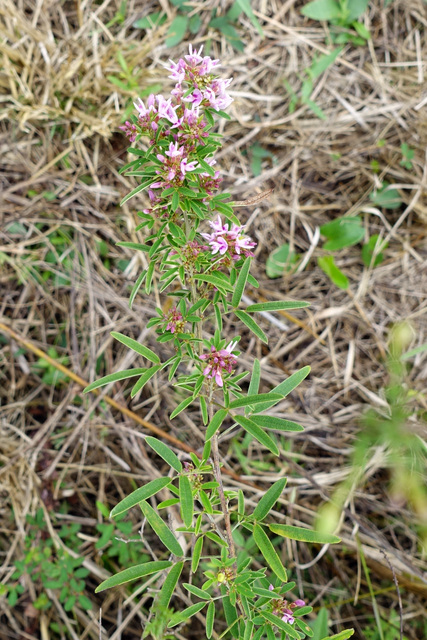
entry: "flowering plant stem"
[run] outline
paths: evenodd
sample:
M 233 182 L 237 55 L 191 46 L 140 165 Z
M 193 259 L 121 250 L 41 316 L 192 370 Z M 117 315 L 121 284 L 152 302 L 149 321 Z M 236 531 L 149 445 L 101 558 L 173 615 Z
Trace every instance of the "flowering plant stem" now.
M 278 479 L 249 513 L 242 490 L 235 492 L 224 486 L 219 447 L 223 424 L 228 422 L 227 429 L 239 428 L 251 435 L 269 456 L 280 456 L 274 432 L 303 431 L 301 425 L 264 413 L 280 402 L 310 373 L 306 366 L 269 391 L 260 394 L 261 364 L 255 359 L 247 391 L 240 384 L 249 372 L 237 372 L 239 335 L 230 340 L 222 337 L 224 315 L 234 314 L 235 324 L 267 343 L 266 335 L 253 316 L 258 312 L 307 307 L 306 302 L 281 300 L 250 305 L 244 310 L 240 308 L 246 285 L 259 286 L 250 269 L 256 243 L 246 234 L 225 194 L 218 193 L 221 180 L 214 155 L 220 144 L 220 136 L 213 132 L 216 116 L 228 117 L 224 110 L 233 101 L 226 91 L 231 81 L 213 75 L 220 63 L 189 47 L 188 55 L 167 67 L 176 83 L 169 100 L 158 94 L 135 104 L 137 115 L 121 126 L 130 141 L 138 144 L 129 150 L 134 159 L 121 169 L 128 175 L 138 177 L 142 182 L 121 201 L 125 202 L 147 189 L 150 205 L 137 214 L 142 219 L 136 230 L 146 230 L 144 243 L 118 243 L 146 254 L 148 266 L 138 277 L 130 297 L 131 306 L 143 284 L 149 296 L 155 279 L 160 293 L 167 291 L 177 302 L 166 310 L 157 307 L 157 315 L 146 324 L 156 332 L 159 353 L 125 335 L 113 331 L 112 336 L 149 362 L 149 366 L 110 374 L 86 387 L 87 392 L 114 381 L 138 378 L 129 395 L 136 397 L 152 377 L 168 370 L 178 403 L 169 418 L 174 419 L 182 412 L 199 409 L 206 440 L 199 458 L 191 452 L 183 461 L 162 441 L 147 435 L 146 443 L 173 471 L 138 488 L 112 508 L 111 517 L 116 517 L 139 505 L 145 519 L 161 543 L 158 560 L 127 568 L 98 585 L 97 592 L 158 573 L 160 587 L 144 637 L 150 633 L 157 640 L 163 639 L 168 629 L 182 624 L 206 607 L 206 637 L 212 638 L 215 616 L 224 618 L 230 635 L 238 640 L 275 640 L 301 639 L 313 634 L 303 618 L 313 610 L 300 599 L 293 600 L 287 594 L 296 584 L 288 581 L 287 571 L 270 538 L 276 536 L 324 544 L 339 542 L 338 537 L 266 520 L 286 486 L 286 478 Z M 183 586 L 196 602 L 180 611 L 179 594 L 174 596 L 174 610 L 168 607 L 182 574 L 189 576 Z M 171 530 L 159 514 L 178 504 L 183 525 Z M 152 497 L 166 489 L 172 497 L 152 508 Z M 191 540 L 192 558 L 188 558 L 176 532 Z M 255 554 L 266 566 L 251 568 Z M 139 140 L 148 138 L 148 143 L 140 149 Z M 224 523 L 225 534 L 218 525 L 218 516 Z M 258 196 L 244 204 L 259 202 Z M 244 538 L 246 547 L 235 542 Z M 238 528 L 239 538 L 232 536 Z

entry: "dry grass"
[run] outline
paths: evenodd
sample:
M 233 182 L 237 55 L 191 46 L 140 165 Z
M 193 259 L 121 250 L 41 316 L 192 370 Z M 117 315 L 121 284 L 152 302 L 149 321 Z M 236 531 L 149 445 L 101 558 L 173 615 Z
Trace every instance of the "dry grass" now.
M 136 90 L 120 91 L 107 77 L 120 77 L 119 51 L 132 69 L 140 90 L 164 81 L 159 62 L 182 55 L 184 46 L 168 51 L 163 42 L 174 11 L 165 3 L 128 1 L 124 21 L 111 24 L 120 6 L 112 0 L 99 3 L 0 0 L 0 144 L 2 169 L 0 203 L 0 334 L 1 580 L 10 583 L 14 560 L 22 557 L 27 515 L 42 506 L 50 523 L 61 510 L 60 522 L 81 522 L 81 550 L 90 573 L 87 592 L 97 606 L 103 604 L 103 628 L 98 630 L 96 609 L 85 613 L 78 609 L 70 621 L 56 597 L 48 612 L 36 613 L 26 595 L 14 609 L 0 599 L 0 637 L 49 639 L 49 623 L 62 620 L 67 638 L 137 639 L 146 620 L 144 599 L 109 594 L 103 599 L 92 592 L 107 571 L 94 545 L 101 516 L 95 506 L 96 499 L 111 506 L 133 486 L 161 474 L 143 444 L 147 431 L 125 407 L 182 443 L 182 456 L 203 443 L 196 412 L 170 422 L 168 415 L 178 396 L 169 390 L 162 376 L 147 386 L 142 397 L 130 402 L 125 385 L 116 385 L 99 395 L 82 399 L 80 380 L 132 366 L 138 358 L 111 341 L 110 330 L 124 331 L 154 346 L 154 337 L 144 326 L 162 299 L 138 298 L 131 312 L 126 304 L 129 291 L 145 258 L 114 245 L 117 241 L 135 239 L 137 200 L 119 210 L 118 203 L 132 183 L 117 172 L 127 160 L 126 141 L 117 130 L 123 111 Z M 312 302 L 307 317 L 283 318 L 280 326 L 261 320 L 270 338 L 268 349 L 243 331 L 242 367 L 250 366 L 254 357 L 262 358 L 264 391 L 301 366 L 312 365 L 312 375 L 279 408 L 280 414 L 306 426 L 283 447 L 280 465 L 250 445 L 245 469 L 240 466 L 235 445 L 222 444 L 230 487 L 245 485 L 250 499 L 258 500 L 260 489 L 283 473 L 290 478 L 277 519 L 311 525 L 319 505 L 348 476 L 358 421 L 367 406 L 384 407 L 385 357 L 390 326 L 407 318 L 415 331 L 411 347 L 426 343 L 427 124 L 425 6 L 422 0 L 373 2 L 365 18 L 373 37 L 365 47 L 348 46 L 315 85 L 315 100 L 327 116 L 321 121 L 304 105 L 291 114 L 284 78 L 299 92 L 299 75 L 319 53 L 326 52 L 327 25 L 305 20 L 299 11 L 304 2 L 255 0 L 252 5 L 266 33 L 262 40 L 247 18 L 241 17 L 239 30 L 246 45 L 244 53 L 235 52 L 218 32 L 207 31 L 207 9 L 225 5 L 219 1 L 194 4 L 204 18 L 197 45 L 212 37 L 212 52 L 223 61 L 225 75 L 234 75 L 232 120 L 222 125 L 226 139 L 221 157 L 226 187 L 237 201 L 274 186 L 270 199 L 240 213 L 258 242 L 256 270 L 262 289 L 248 293 L 253 299 L 287 297 Z M 387 451 L 377 447 L 370 459 L 359 487 L 349 498 L 342 528 L 344 545 L 315 559 L 306 545 L 285 545 L 283 554 L 300 591 L 319 605 L 328 601 L 334 625 L 356 626 L 356 638 L 365 639 L 364 628 L 373 616 L 365 574 L 360 568 L 361 549 L 368 563 L 377 599 L 380 614 L 387 620 L 390 609 L 400 610 L 390 564 L 398 579 L 403 601 L 404 632 L 409 639 L 421 638 L 418 624 L 425 608 L 427 566 L 416 539 L 418 517 L 407 504 L 393 501 L 388 489 Z M 380 233 L 390 241 L 383 264 L 374 269 L 364 270 L 358 246 L 338 253 L 337 261 L 351 281 L 347 293 L 332 285 L 310 255 L 321 255 L 316 226 L 349 212 L 363 214 L 367 234 Z M 264 265 L 271 250 L 288 241 L 307 266 L 274 282 L 266 277 Z M 75 378 L 55 385 L 43 383 L 36 348 L 46 352 L 53 346 Z M 376 209 L 368 196 L 383 177 L 397 186 L 403 205 L 395 211 Z M 418 416 L 426 409 L 426 358 L 418 354 L 406 381 L 415 394 Z M 168 12 L 168 21 L 159 29 L 145 33 L 132 27 L 134 20 L 162 7 Z M 275 155 L 264 160 L 260 176 L 251 173 L 251 152 L 255 142 Z M 402 142 L 415 150 L 412 170 L 400 166 Z M 425 423 L 419 418 L 412 426 L 425 437 Z M 191 637 L 204 637 L 201 626 Z M 49 531 L 60 545 L 54 525 Z

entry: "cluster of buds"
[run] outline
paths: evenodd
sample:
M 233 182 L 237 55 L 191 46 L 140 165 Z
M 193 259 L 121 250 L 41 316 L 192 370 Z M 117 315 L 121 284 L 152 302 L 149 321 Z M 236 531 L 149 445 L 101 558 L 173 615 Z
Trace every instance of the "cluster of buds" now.
M 195 468 L 192 463 L 187 461 L 183 461 L 184 472 L 187 474 L 193 490 L 199 491 L 202 487 L 203 481 L 203 477 L 201 474 L 195 473 Z
M 298 607 L 301 607 L 305 605 L 305 601 L 301 599 L 298 599 L 293 602 L 288 603 L 286 599 L 281 598 L 279 599 L 272 600 L 272 613 L 278 616 L 285 622 L 292 625 L 294 623 L 295 619 L 293 614 L 293 610 Z M 273 585 L 270 585 L 268 590 L 273 591 L 274 589 Z
M 242 255 L 246 257 L 254 255 L 252 251 L 256 244 L 252 239 L 244 234 L 244 226 L 233 224 L 229 227 L 229 223 L 222 224 L 221 218 L 218 214 L 217 220 L 208 222 L 213 230 L 212 234 L 204 233 L 201 234 L 208 242 L 212 250 L 212 255 L 218 254 L 222 256 L 227 255 L 232 261 L 236 261 L 242 257 Z
M 219 387 L 223 387 L 223 375 L 227 373 L 231 374 L 233 369 L 237 362 L 237 357 L 231 353 L 236 348 L 237 341 L 231 343 L 224 349 L 217 351 L 213 344 L 210 351 L 208 354 L 203 354 L 199 357 L 206 362 L 206 366 L 202 374 L 208 379 L 214 378 Z
M 232 78 L 224 80 L 213 76 L 212 72 L 216 67 L 221 66 L 219 60 L 213 60 L 208 56 L 202 56 L 203 45 L 198 51 L 193 49 L 191 44 L 189 47 L 189 53 L 176 63 L 170 60 L 170 66 L 166 68 L 171 72 L 170 78 L 177 81 L 175 88 L 172 93 L 179 101 L 183 100 L 191 103 L 193 108 L 201 105 L 206 107 L 210 107 L 216 110 L 222 110 L 228 107 L 233 99 L 227 94 L 226 90 L 232 81 Z M 182 82 L 186 82 L 189 86 L 193 87 L 193 91 L 188 95 L 184 97 L 184 92 L 182 86 Z
M 182 333 L 186 322 L 183 318 L 182 314 L 177 310 L 176 306 L 163 315 L 164 320 L 166 324 L 166 330 L 172 333 Z

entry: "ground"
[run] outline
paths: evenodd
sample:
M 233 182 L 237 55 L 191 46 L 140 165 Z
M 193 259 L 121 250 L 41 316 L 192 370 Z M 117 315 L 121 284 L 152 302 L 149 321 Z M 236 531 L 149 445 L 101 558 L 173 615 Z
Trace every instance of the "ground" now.
M 128 295 L 145 262 L 145 254 L 115 245 L 121 241 L 141 241 L 136 212 L 144 206 L 144 196 L 119 207 L 120 200 L 136 184 L 118 172 L 129 159 L 126 139 L 118 128 L 136 96 L 170 89 L 162 64 L 184 55 L 190 41 L 221 60 L 223 77 L 233 76 L 231 118 L 219 125 L 225 141 L 218 159 L 231 200 L 245 200 L 273 188 L 269 197 L 236 210 L 257 244 L 253 271 L 261 286 L 247 291 L 251 301 L 291 299 L 310 301 L 309 309 L 261 317 L 260 323 L 270 339 L 267 347 L 240 325 L 225 326 L 227 336 L 242 335 L 240 368 L 250 368 L 255 356 L 262 361 L 262 392 L 303 366 L 311 365 L 311 374 L 278 408 L 280 416 L 300 423 L 306 430 L 282 440 L 279 460 L 242 437 L 220 443 L 230 489 L 243 487 L 254 504 L 271 482 L 284 475 L 289 479 L 275 517 L 302 526 L 313 526 L 320 507 L 341 487 L 344 495 L 340 526 L 341 544 L 326 551 L 303 543 L 283 545 L 283 558 L 302 598 L 328 610 L 332 634 L 351 625 L 358 639 L 398 639 L 401 619 L 406 639 L 425 638 L 426 561 L 422 546 L 427 534 L 425 482 L 426 388 L 426 259 L 427 181 L 426 6 L 422 0 L 374 0 L 359 18 L 359 38 L 353 26 L 339 32 L 352 35 L 342 45 L 333 42 L 334 24 L 302 15 L 305 2 L 253 0 L 253 16 L 235 10 L 226 27 L 221 20 L 232 5 L 218 0 L 192 4 L 189 15 L 200 19 L 182 41 L 171 48 L 168 31 L 176 15 L 187 16 L 178 3 L 106 0 L 102 3 L 5 0 L 0 4 L 0 164 L 0 430 L 0 557 L 1 563 L 0 636 L 6 638 L 140 638 L 151 596 L 123 591 L 94 595 L 94 589 L 104 577 L 157 551 L 122 540 L 138 537 L 138 517 L 134 514 L 114 530 L 107 511 L 134 488 L 155 477 L 157 464 L 143 442 L 153 425 L 174 438 L 176 452 L 203 444 L 197 409 L 170 421 L 169 414 L 180 399 L 161 376 L 148 384 L 140 397 L 131 401 L 128 384 L 118 383 L 97 395 L 82 396 L 83 387 L 98 376 L 139 365 L 139 357 L 111 339 L 111 330 L 123 332 L 157 350 L 154 334 L 145 328 L 156 307 L 171 305 L 164 295 L 138 296 L 129 310 Z M 355 216 L 365 233 L 357 243 L 330 250 L 318 228 L 342 216 Z M 204 616 L 175 634 L 178 638 L 204 638 Z M 167 19 L 152 28 L 141 28 L 136 21 L 162 11 Z M 384 246 L 379 260 L 365 247 L 376 233 Z M 38 572 L 40 553 L 50 557 L 51 582 Z M 59 579 L 70 591 L 64 596 L 54 585 L 57 567 L 69 563 Z M 340 271 L 330 278 L 325 272 L 332 258 Z M 400 355 L 413 350 L 399 370 L 394 366 Z M 102 630 L 98 629 L 98 607 L 102 610 Z

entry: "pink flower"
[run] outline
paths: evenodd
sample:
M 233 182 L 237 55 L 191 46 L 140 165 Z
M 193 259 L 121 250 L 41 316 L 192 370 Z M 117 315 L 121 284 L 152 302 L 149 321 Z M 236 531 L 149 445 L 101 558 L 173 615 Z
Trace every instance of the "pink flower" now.
M 137 130 L 135 125 L 132 123 L 128 121 L 126 121 L 124 125 L 120 126 L 119 129 L 123 130 L 125 134 L 129 139 L 130 142 L 134 142 L 136 138 L 137 134 Z
M 163 315 L 166 322 L 167 320 L 166 330 L 171 332 L 172 334 L 176 332 L 182 332 L 185 324 L 182 315 L 177 309 L 175 305 L 170 311 Z
M 199 162 L 195 161 L 188 162 L 187 158 L 183 158 L 183 159 L 180 164 L 180 167 L 182 175 L 185 176 L 186 173 L 192 171 L 197 167 L 198 163 Z
M 201 234 L 209 243 L 212 249 L 212 255 L 218 254 L 224 255 L 228 252 L 233 260 L 238 260 L 241 254 L 248 256 L 253 256 L 252 250 L 257 244 L 243 233 L 244 227 L 233 224 L 230 229 L 229 223 L 222 224 L 221 218 L 218 214 L 217 220 L 209 223 L 214 232 L 210 234 L 206 233 Z
M 268 591 L 274 591 L 274 587 L 273 584 L 270 584 L 268 589 L 270 590 Z
M 286 622 L 290 624 L 293 624 L 295 620 L 292 614 L 292 611 L 286 609 L 281 619 Z
M 237 344 L 237 341 L 234 342 L 230 342 L 228 346 L 224 349 L 217 351 L 213 345 L 212 345 L 210 353 L 201 355 L 200 358 L 207 361 L 207 365 L 203 371 L 203 375 L 210 379 L 214 378 L 219 387 L 223 387 L 223 373 L 232 373 L 233 368 L 237 362 L 237 358 L 232 353 Z
M 301 599 L 298 599 L 293 602 L 294 607 L 295 606 L 300 607 L 305 606 L 305 601 Z

